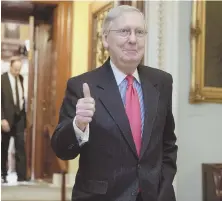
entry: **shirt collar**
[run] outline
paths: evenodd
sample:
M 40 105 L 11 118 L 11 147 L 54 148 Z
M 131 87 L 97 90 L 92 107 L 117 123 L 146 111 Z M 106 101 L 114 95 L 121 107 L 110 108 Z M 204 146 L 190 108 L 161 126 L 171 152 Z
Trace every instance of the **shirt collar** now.
M 127 75 L 118 69 L 112 61 L 110 59 L 110 64 L 114 74 L 114 76 L 116 80 L 118 86 L 120 85 L 122 81 L 126 78 Z M 133 75 L 136 80 L 140 83 L 140 80 L 137 68 L 132 75 Z
M 9 70 L 8 72 L 8 74 L 11 78 L 15 78 L 14 74 L 13 76 L 12 74 Z
M 17 77 L 13 75 L 10 71 L 8 71 L 8 75 L 12 78 L 17 79 L 20 77 L 18 75 Z

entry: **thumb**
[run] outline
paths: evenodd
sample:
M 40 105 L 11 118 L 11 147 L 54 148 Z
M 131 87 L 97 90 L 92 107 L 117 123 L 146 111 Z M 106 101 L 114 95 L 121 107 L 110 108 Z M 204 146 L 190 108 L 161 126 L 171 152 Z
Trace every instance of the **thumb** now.
M 87 83 L 84 83 L 83 86 L 83 90 L 84 98 L 88 98 L 91 97 L 90 91 L 89 87 Z

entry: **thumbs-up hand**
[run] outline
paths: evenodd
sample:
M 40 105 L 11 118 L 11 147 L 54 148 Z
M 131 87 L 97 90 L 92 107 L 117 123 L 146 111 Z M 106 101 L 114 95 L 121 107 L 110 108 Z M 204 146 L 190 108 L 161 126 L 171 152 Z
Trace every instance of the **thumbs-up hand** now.
M 93 114 L 94 116 L 95 108 L 95 101 L 91 96 L 90 90 L 88 85 L 89 84 L 85 83 L 83 85 L 83 91 L 84 97 L 78 100 L 76 107 L 76 118 L 75 122 L 77 127 L 84 132 L 87 126 L 92 120 Z

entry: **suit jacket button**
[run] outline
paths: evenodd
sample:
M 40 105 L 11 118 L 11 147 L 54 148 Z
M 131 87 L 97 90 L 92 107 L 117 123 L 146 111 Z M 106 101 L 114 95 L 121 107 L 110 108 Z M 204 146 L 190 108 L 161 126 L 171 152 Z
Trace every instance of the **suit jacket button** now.
M 141 167 L 140 163 L 139 165 L 138 163 L 137 168 L 140 169 Z

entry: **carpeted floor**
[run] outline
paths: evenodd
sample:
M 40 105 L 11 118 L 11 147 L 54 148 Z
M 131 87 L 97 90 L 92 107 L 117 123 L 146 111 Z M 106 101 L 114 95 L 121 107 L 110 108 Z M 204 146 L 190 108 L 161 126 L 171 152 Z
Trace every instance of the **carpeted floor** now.
M 16 174 L 9 174 L 8 178 L 8 183 L 6 184 L 1 184 L 1 200 L 4 201 L 61 201 L 61 188 L 45 182 L 17 182 L 17 178 Z M 67 200 L 71 200 L 71 196 L 72 188 L 66 188 L 66 194 Z

